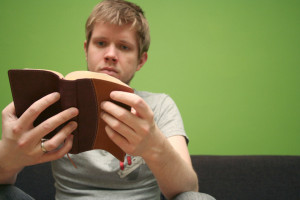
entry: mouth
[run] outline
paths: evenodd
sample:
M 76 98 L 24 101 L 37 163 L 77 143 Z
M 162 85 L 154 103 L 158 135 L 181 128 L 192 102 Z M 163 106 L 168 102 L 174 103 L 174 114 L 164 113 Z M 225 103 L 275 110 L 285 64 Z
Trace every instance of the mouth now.
M 114 68 L 110 67 L 105 67 L 100 69 L 100 73 L 104 73 L 111 76 L 118 78 L 118 73 Z

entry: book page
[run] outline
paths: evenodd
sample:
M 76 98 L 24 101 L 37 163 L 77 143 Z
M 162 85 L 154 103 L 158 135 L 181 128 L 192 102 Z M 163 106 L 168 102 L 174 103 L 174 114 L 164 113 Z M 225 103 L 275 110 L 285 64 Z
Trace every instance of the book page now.
M 116 78 L 103 73 L 100 73 L 88 71 L 75 71 L 66 75 L 65 78 L 67 80 L 73 80 L 89 78 L 94 79 L 98 79 L 107 81 L 112 82 L 117 84 L 126 86 L 127 87 L 131 87 L 129 86 L 118 79 Z

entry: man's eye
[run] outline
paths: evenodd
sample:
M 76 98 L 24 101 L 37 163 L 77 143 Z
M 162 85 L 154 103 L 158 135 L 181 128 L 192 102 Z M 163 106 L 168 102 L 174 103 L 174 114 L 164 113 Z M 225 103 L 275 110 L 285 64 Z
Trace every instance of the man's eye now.
M 98 43 L 99 46 L 104 46 L 105 44 L 106 43 L 101 41 L 99 42 Z
M 125 46 L 126 45 L 121 45 L 121 49 L 124 50 L 129 50 L 129 47 Z

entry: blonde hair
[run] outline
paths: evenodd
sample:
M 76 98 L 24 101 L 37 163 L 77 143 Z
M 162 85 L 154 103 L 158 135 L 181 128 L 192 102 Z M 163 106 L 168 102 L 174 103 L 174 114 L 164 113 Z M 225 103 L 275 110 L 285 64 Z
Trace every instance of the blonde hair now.
M 106 23 L 114 24 L 120 26 L 127 24 L 131 24 L 131 28 L 134 28 L 136 31 L 136 35 L 139 49 L 139 53 L 138 57 L 140 58 L 143 53 L 148 51 L 150 44 L 150 39 L 149 26 L 144 14 L 143 10 L 137 5 L 133 3 L 122 0 L 104 0 L 95 6 L 87 20 L 85 28 L 86 30 L 86 34 L 87 48 L 91 38 L 92 33 L 95 23 L 101 21 Z

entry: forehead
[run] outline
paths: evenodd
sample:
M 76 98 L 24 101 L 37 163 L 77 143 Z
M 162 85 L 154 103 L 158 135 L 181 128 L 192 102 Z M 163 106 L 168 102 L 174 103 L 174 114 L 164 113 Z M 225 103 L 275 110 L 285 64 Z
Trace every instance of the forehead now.
M 91 38 L 97 38 L 101 37 L 109 39 L 118 40 L 124 40 L 133 43 L 137 44 L 136 34 L 136 30 L 129 24 L 121 25 L 121 26 L 113 24 L 101 22 L 96 22 L 93 29 Z

